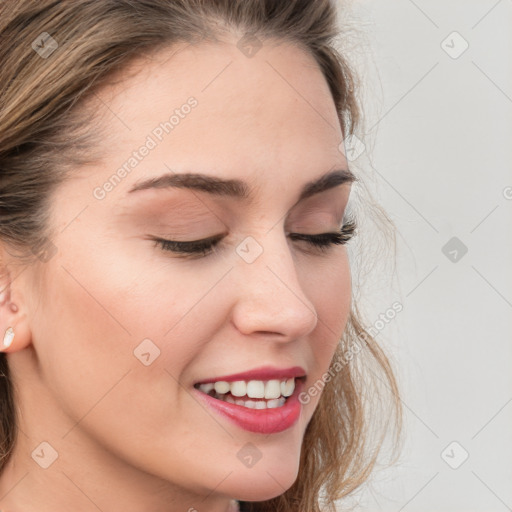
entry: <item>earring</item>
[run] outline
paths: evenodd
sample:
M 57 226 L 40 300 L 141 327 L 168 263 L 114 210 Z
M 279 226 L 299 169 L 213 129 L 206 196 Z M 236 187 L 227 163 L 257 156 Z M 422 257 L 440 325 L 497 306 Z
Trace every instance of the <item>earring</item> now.
M 15 335 L 14 331 L 12 327 L 8 327 L 5 332 L 3 342 L 3 347 L 1 347 L 5 349 L 7 348 L 11 345 Z

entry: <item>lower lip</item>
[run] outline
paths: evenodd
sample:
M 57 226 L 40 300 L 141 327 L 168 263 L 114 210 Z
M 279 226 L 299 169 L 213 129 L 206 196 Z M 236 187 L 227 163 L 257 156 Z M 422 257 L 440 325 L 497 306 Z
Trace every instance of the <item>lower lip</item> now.
M 286 401 L 284 405 L 280 407 L 269 409 L 251 409 L 214 398 L 194 388 L 194 390 L 206 404 L 210 408 L 224 416 L 239 426 L 247 431 L 264 434 L 279 433 L 292 427 L 297 421 L 300 415 L 302 406 L 298 398 L 300 392 L 303 384 L 301 380 L 296 380 L 296 384 L 294 392 Z

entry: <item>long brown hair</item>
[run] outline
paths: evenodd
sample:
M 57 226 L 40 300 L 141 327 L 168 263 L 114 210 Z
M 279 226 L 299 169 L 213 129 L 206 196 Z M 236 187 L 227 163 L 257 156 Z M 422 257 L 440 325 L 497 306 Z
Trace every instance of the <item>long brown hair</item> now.
M 355 91 L 356 79 L 348 63 L 336 48 L 335 40 L 340 34 L 335 2 L 328 0 L 31 0 L 7 0 L 0 3 L 0 214 L 0 241 L 26 263 L 35 262 L 52 237 L 49 215 L 52 194 L 74 167 L 96 161 L 98 154 L 94 152 L 99 136 L 91 127 L 93 117 L 84 106 L 99 88 L 125 69 L 133 60 L 179 43 L 195 44 L 204 41 L 217 41 L 228 33 L 249 34 L 263 43 L 270 38 L 290 42 L 308 51 L 316 60 L 330 88 L 344 136 L 352 135 L 360 117 Z M 312 512 L 334 509 L 335 500 L 345 497 L 365 481 L 375 465 L 382 435 L 376 445 L 369 443 L 370 433 L 381 419 L 372 415 L 367 405 L 367 396 L 376 397 L 378 387 L 372 384 L 379 380 L 382 393 L 389 394 L 399 426 L 401 422 L 400 401 L 395 378 L 389 360 L 371 335 L 366 332 L 354 301 L 347 326 L 338 347 L 317 408 L 307 428 L 303 442 L 298 478 L 292 487 L 280 496 L 264 502 L 243 503 L 249 511 Z M 8 461 L 16 442 L 17 428 L 16 395 L 5 355 L 0 354 L 0 472 Z M 359 348 L 353 360 L 335 368 L 335 362 L 343 361 L 356 341 Z

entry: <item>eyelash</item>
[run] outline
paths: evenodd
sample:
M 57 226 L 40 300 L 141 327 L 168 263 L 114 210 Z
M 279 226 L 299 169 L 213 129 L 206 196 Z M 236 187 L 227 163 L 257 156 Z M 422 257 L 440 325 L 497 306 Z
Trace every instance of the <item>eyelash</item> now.
M 323 233 L 316 235 L 307 235 L 295 233 L 290 234 L 291 240 L 298 240 L 306 242 L 315 249 L 325 253 L 335 245 L 344 245 L 349 242 L 355 233 L 357 227 L 355 221 L 348 221 L 338 232 Z M 181 242 L 155 238 L 155 243 L 163 250 L 191 257 L 203 257 L 215 253 L 218 249 L 217 243 L 222 239 L 223 235 L 197 241 L 189 241 Z

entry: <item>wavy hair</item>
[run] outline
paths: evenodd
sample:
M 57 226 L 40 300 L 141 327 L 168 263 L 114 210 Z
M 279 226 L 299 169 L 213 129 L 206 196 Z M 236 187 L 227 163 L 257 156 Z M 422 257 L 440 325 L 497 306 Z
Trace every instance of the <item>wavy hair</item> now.
M 95 161 L 99 134 L 90 129 L 94 116 L 85 108 L 87 99 L 127 68 L 133 60 L 181 43 L 215 42 L 230 34 L 250 34 L 262 41 L 273 39 L 298 45 L 314 57 L 330 88 L 344 137 L 353 134 L 360 118 L 360 111 L 356 97 L 356 76 L 335 45 L 340 34 L 340 22 L 334 0 L 91 0 L 6 0 L 0 3 L 0 214 L 0 242 L 19 254 L 20 262 L 36 261 L 38 252 L 52 236 L 49 220 L 52 193 L 74 168 Z M 347 325 L 332 362 L 329 381 L 325 382 L 319 402 L 304 435 L 298 476 L 292 487 L 281 495 L 267 501 L 241 503 L 245 511 L 316 512 L 335 509 L 335 501 L 347 496 L 367 479 L 376 462 L 384 434 L 376 436 L 377 444 L 370 442 L 374 428 L 380 420 L 368 405 L 369 396 L 381 400 L 384 393 L 390 397 L 397 422 L 401 426 L 401 409 L 397 385 L 390 361 L 371 335 L 364 328 L 357 306 L 353 302 Z M 5 467 L 16 443 L 17 429 L 16 389 L 10 376 L 6 353 L 0 355 L 0 471 Z M 59 47 L 47 58 L 40 58 L 32 44 L 45 33 L 55 38 Z M 350 348 L 358 343 L 358 352 L 351 361 L 346 361 Z

